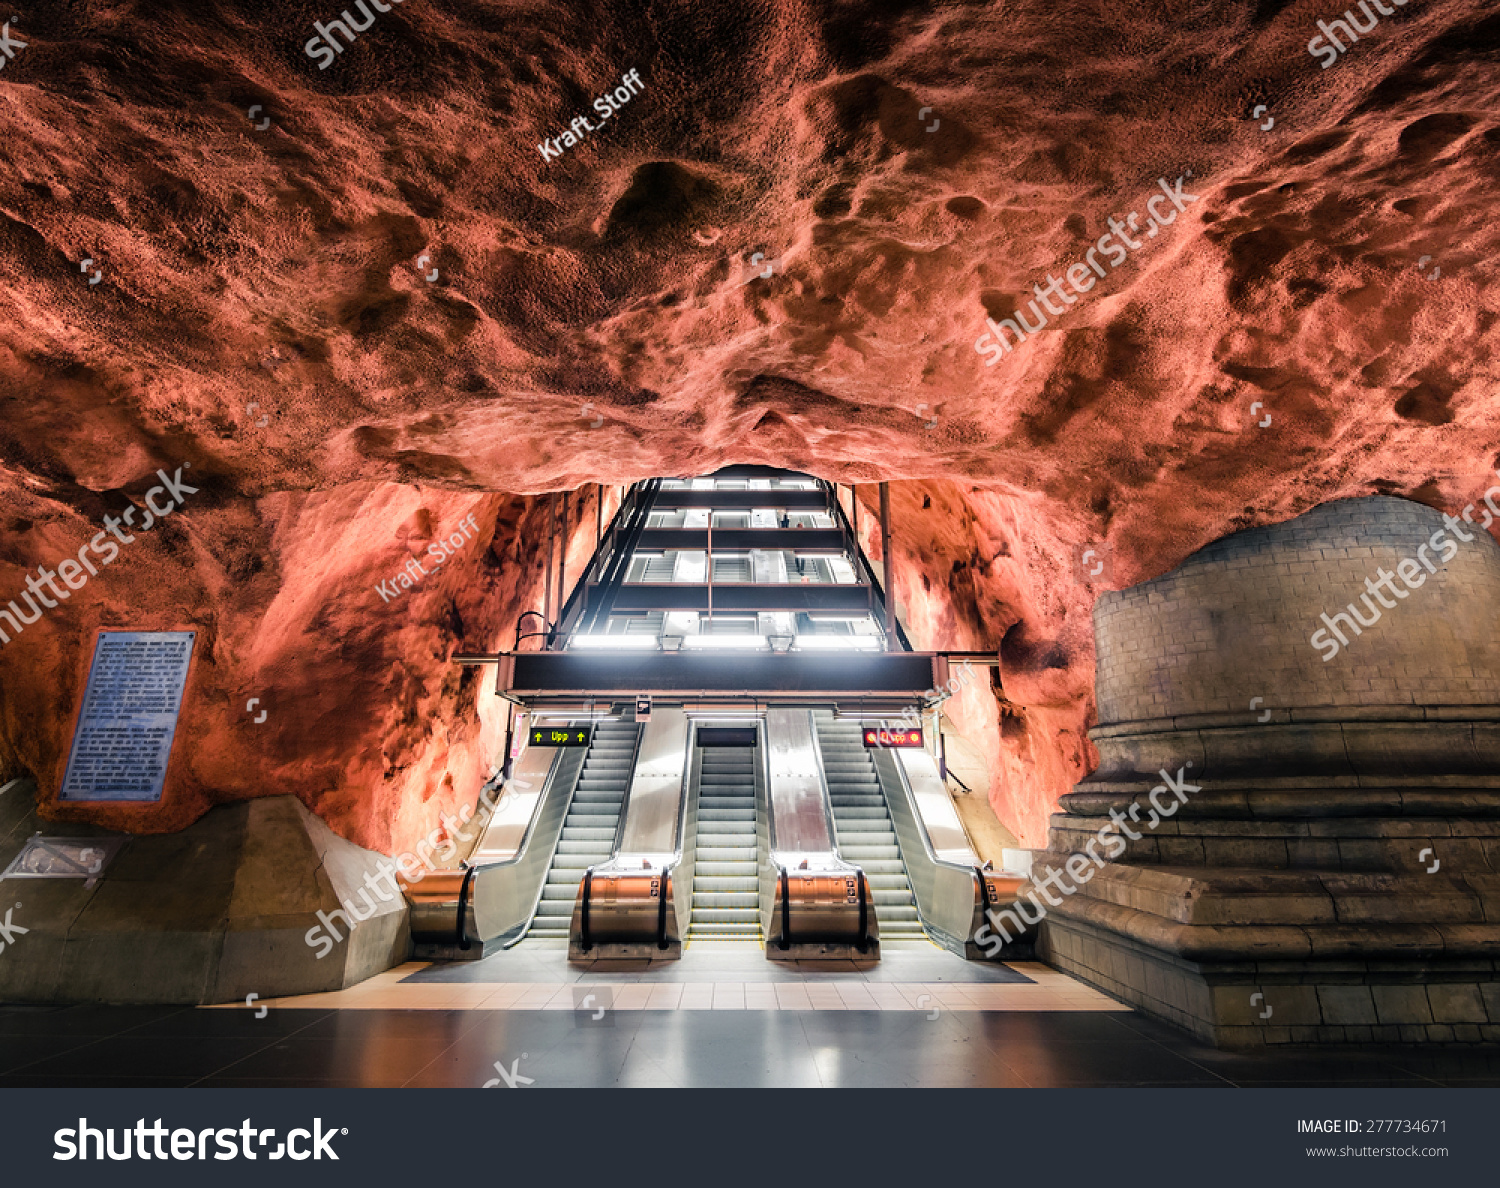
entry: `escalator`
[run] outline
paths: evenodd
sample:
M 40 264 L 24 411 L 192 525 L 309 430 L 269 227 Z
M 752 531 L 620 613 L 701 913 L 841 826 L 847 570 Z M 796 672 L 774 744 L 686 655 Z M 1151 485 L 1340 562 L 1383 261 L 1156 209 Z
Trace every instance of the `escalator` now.
M 758 904 L 756 808 L 753 747 L 713 747 L 702 750 L 697 821 L 696 858 L 688 939 L 760 940 Z
M 868 751 L 863 744 L 862 730 L 856 723 L 837 721 L 830 710 L 814 710 L 814 722 L 830 797 L 840 857 L 864 870 L 871 886 L 880 935 L 883 940 L 918 940 L 926 937 L 885 795 Z
M 586 869 L 607 861 L 614 851 L 624 797 L 631 777 L 640 729 L 634 722 L 606 720 L 597 724 L 545 883 L 535 916 L 527 933 L 527 938 L 567 940 L 579 886 Z

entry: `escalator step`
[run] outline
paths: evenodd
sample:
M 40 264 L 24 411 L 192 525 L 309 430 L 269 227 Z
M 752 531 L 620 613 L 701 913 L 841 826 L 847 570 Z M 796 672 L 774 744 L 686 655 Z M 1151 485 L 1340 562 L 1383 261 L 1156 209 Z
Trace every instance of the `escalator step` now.
M 581 841 L 612 842 L 614 835 L 614 830 L 583 825 L 565 825 L 562 834 L 562 839 L 569 841 Z
M 734 909 L 755 910 L 759 899 L 755 892 L 739 892 L 737 893 L 711 893 L 695 894 L 692 910 L 695 917 L 703 909 Z
M 707 876 L 700 874 L 695 878 L 694 886 L 695 898 L 699 893 L 734 892 L 749 892 L 753 894 L 758 891 L 758 880 L 752 869 L 751 873 L 743 876 Z
M 754 925 L 758 920 L 758 909 L 753 907 L 746 909 L 719 908 L 701 909 L 695 906 L 692 915 L 692 925 L 705 924 L 729 924 Z

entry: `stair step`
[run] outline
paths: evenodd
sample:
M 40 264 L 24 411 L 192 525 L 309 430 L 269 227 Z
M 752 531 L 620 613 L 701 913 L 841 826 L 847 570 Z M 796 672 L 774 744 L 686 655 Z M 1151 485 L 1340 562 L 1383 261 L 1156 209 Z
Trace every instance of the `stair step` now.
M 753 871 L 749 874 L 740 876 L 706 876 L 700 873 L 695 877 L 694 886 L 695 899 L 699 893 L 748 892 L 754 894 L 758 892 L 758 880 Z
M 924 936 L 894 825 L 870 754 L 863 746 L 859 729 L 850 725 L 834 722 L 828 711 L 815 711 L 815 723 L 834 819 L 836 843 L 841 857 L 866 871 L 882 937 L 916 939 Z
M 700 939 L 710 937 L 726 939 L 760 940 L 758 921 L 748 923 L 693 922 L 690 927 L 690 937 Z

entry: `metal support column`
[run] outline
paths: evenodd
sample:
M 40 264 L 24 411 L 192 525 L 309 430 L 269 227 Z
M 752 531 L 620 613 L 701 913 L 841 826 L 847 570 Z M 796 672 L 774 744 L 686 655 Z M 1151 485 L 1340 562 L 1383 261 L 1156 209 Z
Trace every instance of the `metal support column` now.
M 547 517 L 548 523 L 547 549 L 544 562 L 545 583 L 542 613 L 544 628 L 548 633 L 544 642 L 550 644 L 550 633 L 552 625 L 552 552 L 556 534 L 555 493 L 549 493 Z
M 565 574 L 566 554 L 569 539 L 568 524 L 568 492 L 563 492 L 561 500 L 561 522 L 558 540 L 558 568 L 556 601 L 558 622 L 553 625 L 559 627 L 566 600 Z
M 891 549 L 890 504 L 888 483 L 882 482 L 879 487 L 884 585 L 885 633 L 888 651 L 897 651 L 899 646 L 896 634 L 896 616 L 894 582 L 894 560 Z

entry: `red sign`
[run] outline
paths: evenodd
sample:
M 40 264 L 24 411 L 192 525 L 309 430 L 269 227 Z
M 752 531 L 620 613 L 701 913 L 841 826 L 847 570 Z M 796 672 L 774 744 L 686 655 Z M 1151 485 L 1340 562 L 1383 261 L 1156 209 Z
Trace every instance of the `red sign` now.
M 894 730 L 890 729 L 868 728 L 863 731 L 865 747 L 902 748 L 919 748 L 924 746 L 923 732 L 921 728 Z

